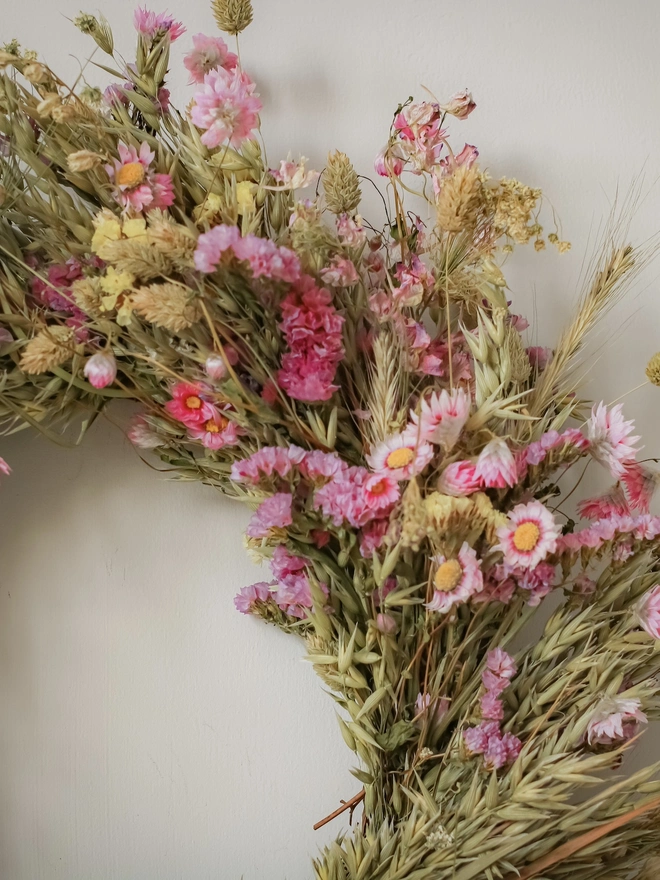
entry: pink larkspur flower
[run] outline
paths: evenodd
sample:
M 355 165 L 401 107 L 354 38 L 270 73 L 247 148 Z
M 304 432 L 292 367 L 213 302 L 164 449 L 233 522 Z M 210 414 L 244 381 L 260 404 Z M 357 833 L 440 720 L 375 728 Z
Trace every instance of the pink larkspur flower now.
M 184 58 L 184 65 L 191 75 L 190 82 L 200 84 L 204 82 L 204 77 L 212 70 L 220 68 L 227 70 L 233 70 L 238 65 L 238 56 L 229 50 L 226 43 L 220 37 L 210 37 L 200 33 L 193 36 L 193 48 Z
M 219 408 L 211 405 L 211 410 L 208 418 L 198 423 L 188 424 L 188 434 L 190 438 L 200 441 L 205 448 L 216 450 L 229 446 L 236 445 L 242 432 L 239 426 L 228 418 L 225 414 L 233 409 L 230 404 L 226 404 Z
M 526 504 L 521 504 L 514 507 L 509 516 L 509 523 L 496 529 L 499 542 L 494 549 L 503 552 L 505 563 L 513 568 L 526 569 L 534 568 L 556 549 L 560 531 L 551 512 L 540 501 L 533 501 Z
M 264 500 L 251 519 L 246 531 L 247 536 L 254 538 L 262 538 L 267 536 L 272 528 L 284 528 L 292 523 L 292 495 L 288 492 L 280 492 Z
M 204 130 L 200 141 L 209 148 L 215 148 L 226 142 L 231 146 L 238 147 L 249 138 L 259 122 L 259 113 L 263 106 L 255 91 L 256 87 L 252 80 L 238 67 L 233 70 L 215 69 L 206 74 L 200 89 L 196 92 L 190 114 L 193 124 Z
M 589 451 L 598 462 L 608 468 L 613 477 L 620 478 L 625 474 L 626 466 L 631 465 L 635 460 L 636 455 L 639 450 L 635 445 L 640 438 L 631 435 L 634 430 L 634 423 L 623 419 L 621 403 L 608 409 L 602 402 L 593 408 L 591 416 L 587 423 L 587 435 L 590 441 Z
M 271 588 L 273 585 L 266 582 L 259 582 L 241 589 L 234 599 L 234 604 L 238 611 L 244 614 L 249 614 L 254 613 L 257 603 L 265 603 L 271 596 Z
M 432 558 L 437 567 L 434 579 L 435 590 L 432 599 L 425 607 L 431 611 L 446 613 L 455 605 L 466 602 L 476 593 L 480 592 L 483 588 L 483 576 L 481 570 L 481 564 L 474 549 L 464 542 L 456 558 L 448 559 L 443 555 Z
M 173 16 L 166 13 L 156 13 L 145 8 L 147 7 L 137 7 L 134 13 L 134 25 L 137 31 L 144 36 L 153 39 L 165 34 L 169 34 L 170 40 L 173 42 L 181 36 L 186 30 L 182 23 L 175 21 Z
M 168 174 L 154 173 L 150 167 L 156 155 L 149 147 L 147 142 L 143 141 L 138 152 L 135 147 L 119 142 L 117 146 L 119 158 L 106 165 L 105 169 L 110 179 L 115 185 L 114 196 L 117 201 L 126 210 L 142 211 L 169 207 L 175 200 L 172 178 Z
M 441 474 L 438 483 L 438 490 L 444 494 L 456 497 L 465 496 L 474 493 L 484 486 L 483 480 L 477 476 L 475 463 L 467 459 L 449 464 Z
M 99 352 L 93 355 L 86 361 L 83 371 L 84 375 L 95 389 L 102 389 L 109 385 L 115 380 L 117 373 L 117 363 L 111 351 Z
M 165 404 L 166 411 L 174 418 L 189 427 L 198 427 L 214 416 L 214 407 L 203 396 L 204 389 L 201 385 L 187 382 L 179 382 L 172 388 L 172 399 Z
M 294 466 L 299 464 L 305 457 L 305 450 L 293 445 L 289 447 L 264 447 L 247 458 L 234 462 L 231 471 L 231 478 L 234 482 L 245 483 L 256 485 L 262 481 L 264 477 L 278 476 L 282 478 L 288 475 Z
M 334 287 L 347 287 L 356 284 L 359 280 L 359 276 L 353 262 L 346 258 L 336 256 L 332 260 L 329 266 L 322 269 L 320 273 L 322 279 L 324 283 Z
M 295 162 L 288 160 L 281 160 L 279 170 L 271 170 L 272 176 L 281 186 L 271 188 L 282 190 L 287 189 L 291 190 L 305 188 L 316 182 L 321 173 L 311 169 L 307 171 L 306 167 L 307 157 L 301 157 L 299 161 Z
M 429 396 L 422 399 L 419 417 L 415 412 L 411 416 L 411 422 L 420 426 L 420 433 L 423 440 L 443 447 L 446 451 L 450 451 L 459 439 L 462 430 L 468 418 L 470 409 L 470 398 L 469 393 L 462 389 L 455 389 L 450 392 L 444 389 L 440 392 L 434 392 Z
M 416 431 L 407 430 L 398 434 L 392 435 L 377 445 L 366 458 L 368 465 L 376 474 L 387 475 L 396 480 L 408 480 L 425 469 L 434 456 L 433 448 L 429 443 L 417 441 Z
M 587 730 L 587 740 L 590 745 L 598 744 L 609 745 L 616 741 L 626 741 L 636 734 L 640 724 L 647 723 L 647 717 L 641 710 L 641 703 L 639 699 L 616 696 L 605 696 L 600 700 L 589 720 Z
M 163 439 L 154 431 L 146 420 L 144 415 L 137 414 L 132 420 L 127 432 L 127 435 L 132 444 L 138 448 L 145 449 L 153 449 L 165 445 Z
M 475 476 L 481 479 L 486 487 L 495 488 L 503 488 L 515 486 L 518 478 L 516 463 L 513 455 L 505 441 L 500 438 L 494 438 L 484 448 L 477 459 L 475 471 Z
M 656 585 L 644 594 L 635 607 L 635 615 L 640 626 L 650 635 L 656 639 L 660 639 L 660 585 Z
M 400 306 L 409 306 L 418 305 L 422 300 L 427 292 L 433 289 L 435 282 L 433 275 L 419 258 L 413 254 L 407 264 L 402 263 L 398 265 L 394 274 L 400 285 L 393 288 L 392 294 L 395 302 Z

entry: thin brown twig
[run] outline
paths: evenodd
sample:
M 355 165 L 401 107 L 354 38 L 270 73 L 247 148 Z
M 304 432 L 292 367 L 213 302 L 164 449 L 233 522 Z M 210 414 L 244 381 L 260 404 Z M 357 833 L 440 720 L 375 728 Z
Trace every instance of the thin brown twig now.
M 318 830 L 340 815 L 347 810 L 351 810 L 351 814 L 360 802 L 364 800 L 365 795 L 365 791 L 364 789 L 347 801 L 342 802 L 342 806 L 318 822 L 313 826 L 313 830 Z

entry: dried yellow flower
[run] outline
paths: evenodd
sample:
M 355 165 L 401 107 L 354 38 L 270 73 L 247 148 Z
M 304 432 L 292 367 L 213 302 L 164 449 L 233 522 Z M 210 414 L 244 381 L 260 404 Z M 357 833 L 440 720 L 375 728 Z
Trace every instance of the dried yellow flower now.
M 236 197 L 238 214 L 242 215 L 254 210 L 255 204 L 254 194 L 257 185 L 249 181 L 242 181 L 236 184 Z
M 213 0 L 212 5 L 212 11 L 219 29 L 231 35 L 237 35 L 249 26 L 253 18 L 253 10 L 251 0 Z
M 659 387 L 660 387 L 660 351 L 652 356 L 647 365 L 646 370 L 646 375 L 651 383 Z
M 178 284 L 169 282 L 161 284 L 154 284 L 139 289 L 130 297 L 134 311 L 151 323 L 175 333 L 184 330 L 199 320 L 200 314 L 197 304 L 192 300 L 193 293 L 190 289 Z
M 81 150 L 69 154 L 67 158 L 67 163 L 70 170 L 74 172 L 83 172 L 91 170 L 99 166 L 102 161 L 102 157 L 93 151 L 85 150 Z
M 73 355 L 74 339 L 74 331 L 68 327 L 57 325 L 45 328 L 29 341 L 23 350 L 20 362 L 20 367 L 26 374 L 42 374 L 67 361 Z
M 326 168 L 323 174 L 323 184 L 328 208 L 335 214 L 353 213 L 359 205 L 362 195 L 357 174 L 347 155 L 341 151 L 329 154 Z
M 518 244 L 526 244 L 532 238 L 540 237 L 542 229 L 535 216 L 542 193 L 540 189 L 527 186 L 516 179 L 503 178 L 493 187 L 485 187 L 484 193 L 489 210 L 492 214 L 492 223 L 497 234 L 506 235 Z M 552 243 L 552 237 L 547 237 Z
M 103 292 L 111 296 L 116 296 L 129 289 L 133 286 L 135 279 L 133 275 L 127 272 L 117 272 L 114 267 L 109 266 L 104 277 L 100 278 L 100 286 Z
M 221 212 L 224 206 L 223 200 L 219 194 L 213 193 L 208 193 L 202 204 L 196 206 L 193 211 L 193 216 L 197 223 L 202 224 L 206 222 L 211 223 Z
M 0 51 L 0 70 L 4 70 L 8 66 L 12 65 L 19 60 L 17 55 L 7 51 Z
M 437 203 L 437 217 L 439 226 L 446 232 L 458 232 L 474 229 L 483 205 L 482 182 L 478 169 L 474 166 L 468 167 L 464 165 L 459 167 L 449 176 L 443 180 Z

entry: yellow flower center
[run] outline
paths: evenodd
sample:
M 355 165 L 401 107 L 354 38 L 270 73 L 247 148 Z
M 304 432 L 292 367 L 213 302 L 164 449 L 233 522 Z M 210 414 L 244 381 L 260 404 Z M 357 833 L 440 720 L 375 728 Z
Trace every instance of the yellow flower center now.
M 196 410 L 200 409 L 202 405 L 202 400 L 197 396 L 194 395 L 187 397 L 185 402 L 187 408 L 192 410 Z
M 442 592 L 449 592 L 457 586 L 461 579 L 463 574 L 463 570 L 459 561 L 455 559 L 451 559 L 446 561 L 439 566 L 434 579 L 435 588 Z
M 205 424 L 205 431 L 211 433 L 218 433 L 225 430 L 228 424 L 228 420 L 222 416 L 217 417 L 217 421 L 212 419 L 208 420 Z
M 406 466 L 411 463 L 414 457 L 414 454 L 413 450 L 407 447 L 399 447 L 388 454 L 386 461 L 387 466 L 392 469 L 398 469 Z
M 131 189 L 137 187 L 144 181 L 146 174 L 144 166 L 138 162 L 133 162 L 123 165 L 118 171 L 116 177 L 117 184 Z
M 515 531 L 513 537 L 513 542 L 516 549 L 522 552 L 529 552 L 535 548 L 539 541 L 540 537 L 540 528 L 533 522 L 523 522 Z

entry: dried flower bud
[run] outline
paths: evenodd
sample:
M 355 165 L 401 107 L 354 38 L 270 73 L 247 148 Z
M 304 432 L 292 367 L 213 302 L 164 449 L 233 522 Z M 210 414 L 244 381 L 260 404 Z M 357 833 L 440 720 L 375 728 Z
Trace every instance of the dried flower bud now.
M 26 374 L 42 374 L 58 366 L 72 357 L 74 342 L 74 332 L 70 327 L 56 325 L 45 328 L 29 341 L 23 350 L 20 362 L 20 367 Z
M 102 158 L 96 152 L 85 150 L 81 150 L 69 154 L 67 158 L 67 163 L 70 170 L 74 172 L 85 172 L 93 169 L 101 164 Z
M 34 84 L 39 84 L 44 82 L 49 79 L 49 73 L 47 68 L 42 64 L 38 62 L 34 62 L 26 65 L 23 69 L 23 74 L 28 81 Z
M 98 26 L 98 21 L 95 16 L 81 11 L 77 17 L 73 21 L 74 26 L 78 28 L 83 34 L 92 35 Z
M 224 359 L 218 355 L 211 355 L 206 359 L 205 366 L 205 372 L 212 380 L 217 381 L 224 379 L 227 374 L 227 368 Z
M 51 113 L 52 118 L 58 123 L 64 123 L 69 122 L 76 118 L 79 115 L 75 106 L 71 103 L 57 105 L 52 108 Z
M 328 155 L 328 162 L 323 175 L 323 182 L 328 208 L 337 215 L 353 213 L 361 201 L 361 193 L 358 176 L 347 155 L 339 151 L 337 151 Z
M 17 55 L 7 51 L 0 51 L 0 70 L 3 70 L 7 67 L 12 65 L 19 60 Z
M 97 19 L 94 15 L 81 12 L 73 21 L 74 25 L 83 33 L 91 36 L 102 50 L 107 54 L 113 54 L 114 42 L 112 32 L 108 23 L 105 18 Z
M 47 117 L 51 116 L 54 108 L 58 107 L 62 103 L 59 94 L 51 93 L 44 96 L 42 101 L 37 106 L 37 113 L 43 117 Z
M 466 119 L 476 107 L 475 103 L 470 92 L 466 90 L 453 96 L 446 105 L 441 105 L 441 109 L 445 112 L 459 119 Z
M 231 35 L 236 35 L 242 32 L 251 22 L 253 18 L 253 10 L 251 0 L 213 0 L 212 5 L 212 11 L 219 29 Z
M 71 286 L 71 293 L 74 301 L 79 308 L 88 315 L 93 318 L 99 318 L 103 312 L 101 295 L 96 278 L 82 278 L 74 281 Z
M 457 232 L 473 229 L 476 224 L 479 212 L 482 206 L 482 185 L 479 171 L 475 166 L 469 167 L 465 166 L 460 166 L 449 176 L 443 179 L 441 188 L 437 203 L 437 216 L 440 227 L 447 232 Z
M 659 387 L 660 387 L 660 351 L 652 356 L 647 365 L 646 370 L 646 375 L 651 383 Z
M 117 366 L 116 361 L 111 351 L 100 352 L 92 356 L 86 361 L 83 372 L 85 376 L 93 387 L 97 389 L 102 389 L 109 385 L 115 380 L 117 373 Z

